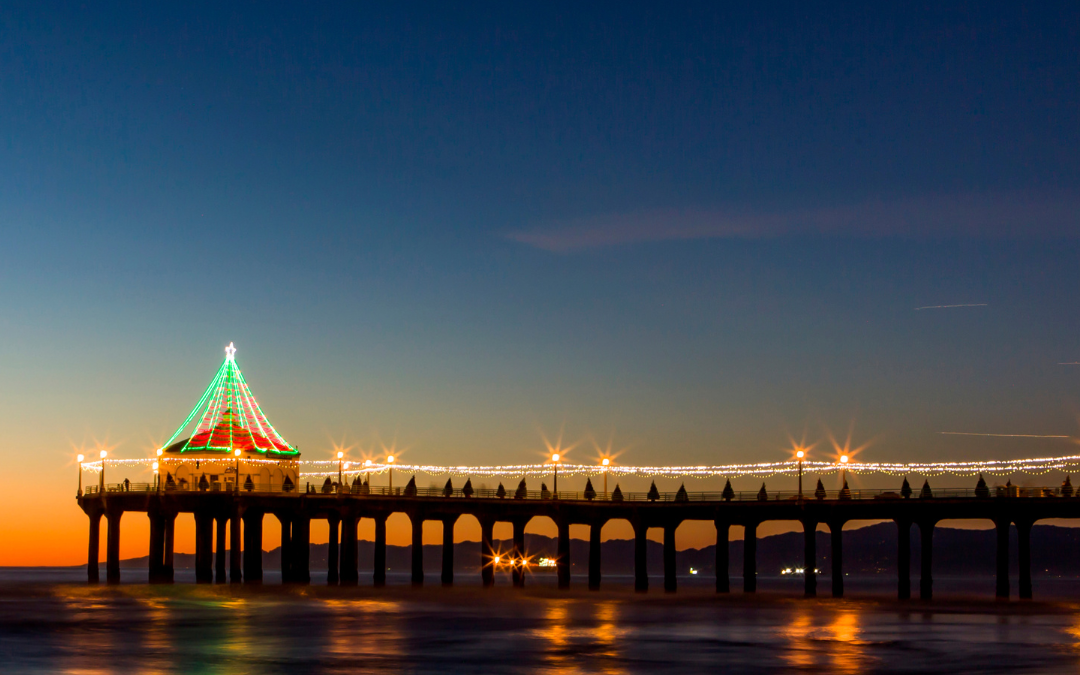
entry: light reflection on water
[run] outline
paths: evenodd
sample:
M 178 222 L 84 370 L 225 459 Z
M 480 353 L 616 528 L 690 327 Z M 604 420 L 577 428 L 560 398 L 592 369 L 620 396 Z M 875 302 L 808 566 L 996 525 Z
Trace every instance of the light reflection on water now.
M 728 596 L 689 592 L 671 596 L 608 592 L 458 588 L 258 588 L 191 585 L 92 587 L 64 584 L 0 585 L 0 670 L 4 673 L 292 673 L 299 672 L 564 673 L 825 672 L 841 674 L 872 672 L 1059 672 L 1080 667 L 1080 622 L 1075 605 L 952 601 L 928 605 L 874 601 Z

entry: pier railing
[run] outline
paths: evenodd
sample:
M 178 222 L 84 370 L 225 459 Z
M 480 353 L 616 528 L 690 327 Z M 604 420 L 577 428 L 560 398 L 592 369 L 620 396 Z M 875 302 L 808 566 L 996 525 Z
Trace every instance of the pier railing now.
M 329 486 L 306 483 L 299 487 L 291 484 L 257 484 L 248 489 L 241 487 L 239 492 L 247 494 L 284 494 L 349 498 L 407 497 L 497 500 L 541 500 L 619 502 L 725 502 L 785 501 L 848 500 L 905 500 L 899 491 L 884 489 L 832 490 L 817 493 L 789 491 L 768 492 L 742 491 L 725 496 L 722 492 L 661 492 L 651 497 L 645 492 L 624 492 L 620 498 L 609 493 L 598 492 L 590 499 L 583 492 L 571 491 L 554 492 L 531 490 L 520 493 L 508 490 L 501 498 L 497 490 L 488 488 L 474 489 L 467 498 L 459 487 L 448 492 L 443 488 L 434 487 L 416 488 L 414 493 L 405 487 L 371 486 Z M 908 499 L 1007 498 L 1067 498 L 1059 488 L 1046 487 L 995 486 L 982 493 L 974 488 L 933 488 L 931 497 L 922 497 L 920 491 L 915 490 Z M 172 486 L 143 483 L 106 484 L 105 493 L 161 493 L 175 494 L 199 493 L 214 494 L 237 492 L 233 483 L 211 483 L 205 489 L 193 484 Z M 99 486 L 89 484 L 83 492 L 88 496 L 100 494 Z

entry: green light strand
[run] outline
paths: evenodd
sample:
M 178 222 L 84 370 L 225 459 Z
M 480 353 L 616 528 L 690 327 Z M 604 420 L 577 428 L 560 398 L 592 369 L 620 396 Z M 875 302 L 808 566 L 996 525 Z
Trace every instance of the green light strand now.
M 269 421 L 265 414 L 252 395 L 250 397 L 254 407 L 266 422 L 273 434 L 282 444 L 291 449 L 291 450 L 288 454 L 298 454 L 298 451 L 280 435 Z M 239 378 L 245 389 L 249 389 L 242 373 L 238 369 Z M 275 448 L 275 452 L 279 452 Z
M 175 440 L 188 426 L 195 417 L 208 397 L 214 389 L 217 381 L 221 374 L 221 367 L 218 372 L 212 380 L 198 402 L 183 423 L 162 447 L 162 449 L 169 447 Z M 222 368 L 225 368 L 223 363 Z

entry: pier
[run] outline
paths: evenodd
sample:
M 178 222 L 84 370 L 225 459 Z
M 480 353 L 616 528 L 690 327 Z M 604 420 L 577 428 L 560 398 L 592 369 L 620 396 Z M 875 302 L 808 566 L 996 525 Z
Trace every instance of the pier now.
M 828 526 L 832 541 L 831 596 L 843 597 L 843 525 L 850 520 L 894 521 L 898 529 L 897 598 L 911 598 L 910 537 L 914 525 L 922 539 L 918 598 L 933 598 L 933 537 L 935 525 L 942 520 L 992 520 L 997 531 L 997 598 L 1010 598 L 1009 528 L 1015 524 L 1018 534 L 1018 598 L 1031 599 L 1030 529 L 1036 521 L 1049 518 L 1080 518 L 1080 501 L 1070 490 L 1038 488 L 924 490 L 906 497 L 888 490 L 841 490 L 800 497 L 797 493 L 627 493 L 621 500 L 575 492 L 550 493 L 535 491 L 498 496 L 494 490 L 471 491 L 434 489 L 374 487 L 358 483 L 332 487 L 327 493 L 310 486 L 286 491 L 279 487 L 262 491 L 166 490 L 147 484 L 91 486 L 77 500 L 89 519 L 88 581 L 99 582 L 97 541 L 103 517 L 107 525 L 106 582 L 119 583 L 120 520 L 127 514 L 145 514 L 150 520 L 150 583 L 173 582 L 173 524 L 178 513 L 193 513 L 196 525 L 196 582 L 262 582 L 262 523 L 267 515 L 279 519 L 282 535 L 282 582 L 310 584 L 309 537 L 312 520 L 327 520 L 330 533 L 328 580 L 330 584 L 358 585 L 357 524 L 364 517 L 375 521 L 375 539 L 372 584 L 386 584 L 386 520 L 393 513 L 405 513 L 412 524 L 412 584 L 424 585 L 422 526 L 427 519 L 444 523 L 441 584 L 454 584 L 453 526 L 461 515 L 473 515 L 481 524 L 482 585 L 494 585 L 492 534 L 495 523 L 510 523 L 513 528 L 513 584 L 524 586 L 524 530 L 532 518 L 549 517 L 558 527 L 557 575 L 559 588 L 570 587 L 570 525 L 589 526 L 588 589 L 600 589 L 600 530 L 608 520 L 626 519 L 635 531 L 635 590 L 649 591 L 645 536 L 649 528 L 663 529 L 664 592 L 677 591 L 675 531 L 683 521 L 711 521 L 716 527 L 716 592 L 730 592 L 728 545 L 731 526 L 745 528 L 743 592 L 756 592 L 755 533 L 759 525 L 771 521 L 798 521 L 805 532 L 803 556 L 805 597 L 817 596 L 815 533 L 820 523 Z
M 99 461 L 79 462 L 78 504 L 89 518 L 88 581 L 99 583 L 100 528 L 106 524 L 106 582 L 120 581 L 120 523 L 126 514 L 144 513 L 149 519 L 149 582 L 170 583 L 174 581 L 175 519 L 181 513 L 194 514 L 197 583 L 260 583 L 262 579 L 262 532 L 265 517 L 276 517 L 281 526 L 282 582 L 310 584 L 310 533 L 312 520 L 327 520 L 330 533 L 327 577 L 330 584 L 355 585 L 360 582 L 357 528 L 361 518 L 374 520 L 375 538 L 372 584 L 386 583 L 386 521 L 391 514 L 404 513 L 412 524 L 411 583 L 424 585 L 422 532 L 424 520 L 443 523 L 441 584 L 454 584 L 453 526 L 462 515 L 475 516 L 481 527 L 482 584 L 493 586 L 497 552 L 492 548 L 495 523 L 512 524 L 513 542 L 509 558 L 514 586 L 526 584 L 525 528 L 533 518 L 548 517 L 557 525 L 557 586 L 570 587 L 570 526 L 589 527 L 588 589 L 601 588 L 601 529 L 608 520 L 628 520 L 635 533 L 635 590 L 648 592 L 647 535 L 649 528 L 663 529 L 663 591 L 677 592 L 675 532 L 683 521 L 708 521 L 716 528 L 716 592 L 730 592 L 728 545 L 731 526 L 744 527 L 743 592 L 756 592 L 756 534 L 759 526 L 770 521 L 797 521 L 804 531 L 804 591 L 807 598 L 817 596 L 816 531 L 822 523 L 831 531 L 831 595 L 844 597 L 843 524 L 852 521 L 894 521 L 898 530 L 897 597 L 911 598 L 910 537 L 914 526 L 920 535 L 919 598 L 933 597 L 933 538 L 935 525 L 944 520 L 991 520 L 997 531 L 997 597 L 1009 598 L 1009 530 L 1013 524 L 1018 530 L 1019 598 L 1031 599 L 1030 529 L 1037 520 L 1080 517 L 1080 501 L 1068 480 L 1059 488 L 988 487 L 981 475 L 974 488 L 932 489 L 927 481 L 916 493 L 904 478 L 897 490 L 849 490 L 846 471 L 961 473 L 1059 470 L 1078 466 L 1080 456 L 1031 460 L 903 465 L 850 464 L 846 453 L 833 464 L 809 462 L 801 448 L 790 462 L 712 467 L 650 467 L 652 475 L 774 475 L 795 471 L 798 492 L 734 492 L 729 480 L 723 492 L 673 492 L 623 493 L 617 485 L 608 493 L 607 479 L 616 469 L 606 457 L 599 467 L 575 467 L 604 474 L 604 490 L 598 493 L 588 481 L 583 492 L 557 491 L 560 454 L 552 454 L 553 465 L 497 467 L 412 467 L 411 471 L 531 476 L 551 468 L 554 489 L 529 490 L 524 476 L 514 492 L 471 488 L 471 479 L 458 488 L 417 488 L 414 475 L 404 487 L 393 487 L 394 456 L 382 464 L 347 462 L 340 451 L 336 460 L 308 462 L 330 469 L 307 475 L 323 478 L 323 483 L 303 482 L 299 449 L 287 442 L 267 420 L 236 364 L 233 344 L 194 410 L 151 459 L 108 462 L 102 450 Z M 153 483 L 106 483 L 106 470 L 125 463 L 153 468 Z M 819 480 L 814 492 L 802 491 L 804 466 L 821 471 L 840 470 L 843 489 L 826 491 Z M 388 486 L 370 486 L 371 474 L 388 472 Z M 97 482 L 83 487 L 84 470 L 97 471 Z

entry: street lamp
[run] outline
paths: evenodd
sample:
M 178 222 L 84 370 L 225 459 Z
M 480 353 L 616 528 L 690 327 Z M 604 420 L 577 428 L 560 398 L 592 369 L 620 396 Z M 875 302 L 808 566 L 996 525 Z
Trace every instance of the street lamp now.
M 387 459 L 389 482 L 389 486 L 390 494 L 393 495 L 392 482 L 392 465 L 396 458 L 392 455 L 388 455 Z
M 603 468 L 602 469 L 603 476 L 604 494 L 606 500 L 608 497 L 607 474 L 610 463 L 610 458 L 603 458 L 601 463 Z
M 159 485 L 160 481 L 159 480 L 159 462 L 155 461 L 152 465 L 154 475 L 155 489 Z
M 797 451 L 796 455 L 798 462 L 798 498 L 801 502 L 803 498 L 802 471 L 803 467 L 803 460 L 805 456 L 805 451 L 801 449 Z
M 553 489 L 554 498 L 558 499 L 557 480 L 557 466 L 561 456 L 557 453 L 553 453 L 551 457 L 553 464 L 554 462 Z
M 344 455 L 343 451 L 338 451 L 337 456 L 339 463 L 339 472 L 338 489 L 339 493 L 341 492 L 342 480 L 343 467 L 342 466 L 342 460 Z
M 99 493 L 104 493 L 104 481 L 105 467 L 107 454 L 108 454 L 106 450 L 100 450 L 101 465 L 101 469 L 99 477 Z
M 841 469 L 842 487 L 846 480 L 846 465 L 849 460 L 849 456 L 845 454 L 840 456 Z
M 240 488 L 240 478 L 239 463 L 242 452 L 241 449 L 234 449 L 235 463 L 235 483 L 234 492 L 239 492 Z
M 84 454 L 78 454 L 77 459 L 79 470 L 79 474 L 78 481 L 79 485 L 77 494 L 77 498 L 82 496 L 82 464 L 84 460 Z

